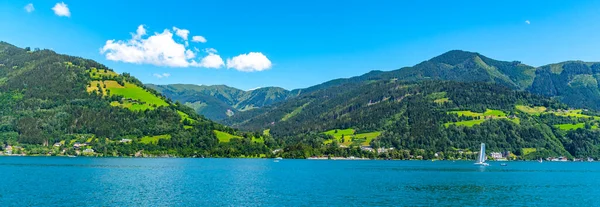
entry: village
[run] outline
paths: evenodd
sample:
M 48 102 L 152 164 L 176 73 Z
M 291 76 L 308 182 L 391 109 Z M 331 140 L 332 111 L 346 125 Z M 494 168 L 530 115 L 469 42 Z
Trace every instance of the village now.
M 0 145 L 0 156 L 83 156 L 102 156 L 96 152 L 88 142 L 74 142 L 71 146 L 67 146 L 62 142 L 57 142 L 52 145 L 52 150 L 50 150 L 45 153 L 28 153 L 22 146 Z M 398 150 L 392 147 L 388 148 L 380 147 L 375 149 L 369 146 L 361 146 L 359 150 L 380 155 L 387 153 L 403 153 L 407 156 L 403 160 L 425 160 L 424 156 L 411 154 L 411 151 L 407 150 Z M 504 151 L 502 152 L 492 152 L 485 156 L 491 161 L 513 161 L 522 160 L 509 151 Z M 443 152 L 437 152 L 433 154 L 433 160 L 473 160 L 471 158 L 478 154 L 477 152 L 458 150 L 456 154 L 463 155 L 453 159 L 444 157 Z M 324 155 L 322 156 L 312 156 L 305 158 L 312 160 L 372 160 L 377 158 L 356 157 L 354 156 L 345 157 Z M 591 162 L 596 161 L 592 158 L 574 158 L 570 159 L 565 156 L 559 156 L 557 157 L 548 157 L 535 160 L 540 162 L 543 160 L 553 162 L 566 162 L 570 161 L 575 162 Z M 123 144 L 131 143 L 132 139 L 121 139 L 119 142 Z M 272 151 L 273 155 L 283 152 L 283 149 L 277 149 Z M 146 157 L 138 152 L 134 157 Z M 417 154 L 422 154 L 426 152 L 423 150 L 419 150 Z M 392 158 L 378 158 L 388 160 Z

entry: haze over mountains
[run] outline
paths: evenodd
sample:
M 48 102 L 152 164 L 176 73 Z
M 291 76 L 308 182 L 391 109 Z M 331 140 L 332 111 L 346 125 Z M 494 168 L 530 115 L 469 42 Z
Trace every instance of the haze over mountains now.
M 358 83 L 368 81 L 395 79 L 402 81 L 443 80 L 466 82 L 484 82 L 502 85 L 512 89 L 526 91 L 554 98 L 576 108 L 600 109 L 600 91 L 598 83 L 600 79 L 600 64 L 593 62 L 569 61 L 537 67 L 530 66 L 518 61 L 501 61 L 492 59 L 478 53 L 457 50 L 453 50 L 413 66 L 391 71 L 372 71 L 363 75 L 349 78 L 336 79 L 304 89 L 298 89 L 290 91 L 275 87 L 267 87 L 254 90 L 248 92 L 222 85 L 212 86 L 180 85 L 181 84 L 159 86 L 147 85 L 161 92 L 171 99 L 184 103 L 208 118 L 216 120 L 221 120 L 239 112 L 271 105 L 304 94 L 334 86 L 350 83 Z M 256 112 L 244 112 L 256 114 Z

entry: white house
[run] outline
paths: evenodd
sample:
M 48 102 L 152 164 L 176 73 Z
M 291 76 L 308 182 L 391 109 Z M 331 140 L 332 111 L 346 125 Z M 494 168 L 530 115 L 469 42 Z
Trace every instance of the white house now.
M 121 138 L 120 143 L 129 143 L 133 141 L 130 139 L 122 139 Z
M 500 159 L 504 158 L 502 155 L 502 153 L 496 152 L 492 152 L 491 155 L 492 158 L 495 159 Z

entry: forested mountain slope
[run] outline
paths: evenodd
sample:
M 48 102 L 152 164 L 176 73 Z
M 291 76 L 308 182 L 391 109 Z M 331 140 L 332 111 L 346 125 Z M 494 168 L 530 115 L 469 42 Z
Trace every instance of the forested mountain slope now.
M 463 82 L 483 82 L 499 84 L 517 90 L 527 91 L 558 99 L 571 106 L 577 108 L 600 109 L 600 89 L 598 84 L 600 76 L 600 63 L 572 61 L 548 65 L 536 68 L 517 61 L 501 61 L 492 59 L 477 53 L 453 50 L 413 66 L 391 71 L 372 71 L 363 75 L 349 78 L 341 78 L 303 89 L 297 89 L 289 91 L 279 88 L 269 87 L 251 91 L 257 98 L 249 99 L 248 92 L 225 86 L 207 86 L 185 85 L 178 84 L 162 86 L 148 85 L 170 98 L 181 102 L 196 109 L 198 113 L 215 120 L 221 120 L 233 114 L 241 116 L 233 119 L 241 119 L 270 110 L 265 108 L 256 111 L 246 110 L 260 108 L 307 93 L 351 83 L 361 83 L 380 80 L 421 81 L 426 80 L 447 80 Z M 239 111 L 246 111 L 243 113 L 235 113 Z
M 132 155 L 138 152 L 158 155 L 163 154 L 190 156 L 198 156 L 206 154 L 222 154 L 221 147 L 225 146 L 219 141 L 217 132 L 234 136 L 237 132 L 230 128 L 217 124 L 198 115 L 190 108 L 172 103 L 154 90 L 146 88 L 141 82 L 127 74 L 120 75 L 94 61 L 77 57 L 57 54 L 50 50 L 38 50 L 22 49 L 0 41 L 0 148 L 7 146 L 19 146 L 29 152 L 49 154 L 69 153 L 82 145 L 102 155 Z M 253 154 L 268 152 L 264 143 L 256 146 L 226 145 L 226 147 L 241 150 L 246 147 L 254 147 Z
M 600 63 L 594 62 L 570 61 L 542 66 L 537 68 L 524 64 L 519 61 L 501 61 L 492 59 L 477 53 L 457 50 L 453 50 L 413 66 L 391 71 L 372 71 L 363 75 L 345 79 L 337 79 L 304 89 L 293 90 L 292 94 L 311 92 L 329 87 L 345 84 L 378 80 L 388 80 L 395 79 L 405 81 L 440 80 L 447 80 L 463 82 L 483 82 L 500 84 L 516 90 L 521 90 L 558 99 L 573 107 L 600 110 Z
M 595 112 L 570 109 L 565 105 L 550 99 L 495 84 L 472 82 L 456 82 L 438 81 L 408 82 L 392 80 L 384 80 L 367 83 L 349 83 L 315 91 L 266 108 L 262 112 L 249 117 L 235 117 L 225 120 L 227 124 L 251 130 L 266 129 L 273 136 L 291 143 L 300 142 L 315 146 L 331 143 L 347 146 L 393 147 L 397 149 L 405 149 L 413 153 L 421 149 L 424 156 L 432 156 L 434 152 L 455 153 L 466 150 L 476 150 L 478 143 L 485 142 L 490 150 L 501 151 L 510 151 L 519 156 L 575 156 L 598 156 L 599 138 L 600 133 L 597 129 L 600 118 Z
M 265 106 L 285 100 L 293 95 L 290 92 L 282 88 L 276 87 L 267 87 L 246 91 L 223 85 L 205 86 L 186 84 L 159 85 L 147 84 L 148 87 L 156 90 L 173 100 L 178 101 L 194 109 L 198 113 L 205 116 L 210 119 L 215 120 L 221 120 L 233 115 L 240 111 L 244 111 Z

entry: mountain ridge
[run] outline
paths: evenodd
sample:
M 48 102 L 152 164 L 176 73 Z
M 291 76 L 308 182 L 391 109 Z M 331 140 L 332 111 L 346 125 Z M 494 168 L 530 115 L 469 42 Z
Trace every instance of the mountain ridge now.
M 600 64 L 596 62 L 570 61 L 549 64 L 538 67 L 529 66 L 519 61 L 502 61 L 493 59 L 478 53 L 459 50 L 452 50 L 410 67 L 404 67 L 399 69 L 388 71 L 373 70 L 361 75 L 345 78 L 338 78 L 305 88 L 289 90 L 280 89 L 280 97 L 258 103 L 247 101 L 240 105 L 236 102 L 225 103 L 230 107 L 223 107 L 223 103 L 212 103 L 219 106 L 220 114 L 208 117 L 221 120 L 230 117 L 225 115 L 227 109 L 237 112 L 246 111 L 240 109 L 251 109 L 260 108 L 308 93 L 331 87 L 353 82 L 361 82 L 394 79 L 405 81 L 440 80 L 447 80 L 463 82 L 485 82 L 499 84 L 517 90 L 527 91 L 559 99 L 574 107 L 594 109 L 600 109 L 600 87 L 594 87 L 594 82 L 588 77 L 581 76 L 574 80 L 574 75 L 593 75 L 596 82 L 600 82 Z M 573 65 L 587 66 L 588 70 L 582 73 L 572 74 Z M 560 73 L 566 70 L 562 67 L 567 67 L 567 77 L 560 77 Z M 180 97 L 169 97 L 184 102 L 187 98 L 179 96 Z M 587 87 L 589 91 L 573 89 L 573 87 Z M 212 113 L 199 110 L 201 114 Z M 216 96 L 223 96 L 223 94 L 216 94 Z M 575 80 L 575 85 L 571 84 Z M 245 108 L 247 106 L 254 106 Z
M 534 159 L 551 156 L 584 157 L 600 158 L 600 112 L 593 110 L 573 109 L 560 102 L 565 91 L 580 92 L 572 94 L 589 96 L 598 85 L 596 73 L 600 71 L 600 65 L 595 63 L 568 62 L 535 69 L 537 75 L 529 85 L 532 68 L 518 62 L 496 61 L 474 53 L 452 52 L 431 61 L 425 61 L 415 66 L 389 72 L 374 71 L 347 79 L 338 79 L 305 89 L 290 92 L 280 88 L 267 88 L 245 91 L 222 85 L 214 86 L 174 85 L 161 87 L 157 90 L 147 87 L 127 73 L 119 74 L 92 60 L 58 54 L 49 50 L 26 50 L 0 42 L 0 122 L 0 143 L 21 148 L 32 154 L 82 154 L 108 156 L 160 155 L 195 156 L 250 156 L 254 157 L 275 156 L 301 158 L 312 156 L 350 156 L 404 159 L 434 159 L 438 153 L 441 159 L 469 159 L 470 155 L 460 153 L 476 149 L 479 143 L 485 142 L 491 151 L 507 150 L 524 159 Z M 198 102 L 208 98 L 223 103 L 224 107 L 239 107 L 234 115 L 220 122 L 248 131 L 243 132 L 216 123 L 196 114 L 193 109 L 165 98 L 179 93 Z M 556 96 L 549 98 L 519 89 L 526 87 Z M 386 149 L 382 154 L 368 149 Z
M 210 85 L 178 84 L 162 85 L 146 84 L 146 86 L 162 93 L 173 100 L 178 101 L 192 108 L 201 114 L 212 120 L 219 120 L 224 119 L 238 112 L 258 108 L 284 100 L 290 97 L 292 92 L 279 87 L 263 87 L 246 91 L 224 85 Z

